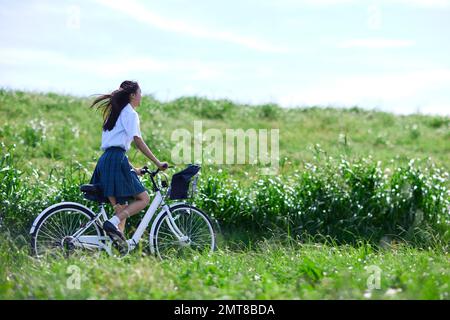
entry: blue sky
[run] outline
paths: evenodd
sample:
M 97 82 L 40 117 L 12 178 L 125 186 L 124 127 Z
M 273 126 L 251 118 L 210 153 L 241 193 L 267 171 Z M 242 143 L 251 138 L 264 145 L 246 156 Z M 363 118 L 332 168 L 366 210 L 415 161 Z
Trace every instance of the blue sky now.
M 260 103 L 273 102 L 285 106 L 323 105 L 354 106 L 406 114 L 415 112 L 450 115 L 450 0 L 358 0 L 297 0 L 182 1 L 178 0 L 152 1 L 31 1 L 0 1 L 0 87 L 66 93 L 85 96 L 112 91 L 126 78 L 139 81 L 144 94 L 152 94 L 163 102 L 185 95 L 196 95 L 214 98 L 225 98 L 244 103 Z

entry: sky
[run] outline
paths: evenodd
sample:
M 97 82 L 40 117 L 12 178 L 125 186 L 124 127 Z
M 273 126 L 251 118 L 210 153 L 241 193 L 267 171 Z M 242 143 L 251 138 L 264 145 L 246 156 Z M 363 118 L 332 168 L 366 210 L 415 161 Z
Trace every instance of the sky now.
M 109 0 L 35 1 L 31 0 L 15 1 L 0 0 L 0 87 L 9 89 L 46 91 L 83 96 L 112 92 L 125 80 L 137 80 L 143 92 L 163 101 L 173 100 L 181 96 L 199 96 L 251 104 L 276 103 L 284 107 L 313 106 L 359 107 L 403 114 L 416 113 L 450 115 L 450 0 L 296 0 L 234 0 L 220 1 L 190 0 L 121 1 Z

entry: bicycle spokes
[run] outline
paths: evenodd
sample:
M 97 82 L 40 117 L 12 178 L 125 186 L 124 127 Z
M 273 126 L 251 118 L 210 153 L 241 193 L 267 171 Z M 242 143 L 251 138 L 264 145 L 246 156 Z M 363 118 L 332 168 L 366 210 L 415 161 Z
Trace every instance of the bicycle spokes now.
M 37 255 L 48 253 L 55 254 L 59 252 L 63 253 L 65 255 L 73 251 L 78 248 L 84 248 L 84 244 L 80 241 L 78 236 L 75 236 L 84 224 L 83 236 L 94 236 L 98 237 L 101 235 L 96 225 L 94 224 L 86 228 L 91 219 L 87 214 L 67 208 L 66 208 L 48 214 L 44 219 L 37 229 L 34 235 L 34 250 Z
M 183 256 L 204 251 L 211 251 L 214 247 L 214 235 L 211 224 L 205 215 L 195 209 L 188 207 L 183 207 L 172 211 L 173 222 L 167 214 L 161 222 L 156 232 L 155 243 L 157 251 L 160 257 L 175 256 Z M 174 231 L 174 229 L 178 229 L 180 233 Z

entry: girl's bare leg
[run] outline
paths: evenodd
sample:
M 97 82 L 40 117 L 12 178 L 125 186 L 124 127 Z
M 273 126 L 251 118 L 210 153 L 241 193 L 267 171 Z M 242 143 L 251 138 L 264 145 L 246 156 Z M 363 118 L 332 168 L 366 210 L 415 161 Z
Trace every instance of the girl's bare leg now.
M 118 215 L 119 213 L 128 207 L 128 205 L 126 204 L 117 204 L 116 199 L 115 197 L 111 196 L 112 197 L 108 197 L 112 205 L 116 207 L 114 209 L 116 216 L 118 216 L 121 221 L 118 226 L 119 230 L 123 233 L 125 228 L 126 218 L 122 220 Z
M 148 193 L 145 191 L 135 196 L 136 200 L 129 204 L 127 208 L 125 208 L 119 212 L 116 213 L 116 215 L 121 221 L 121 223 L 126 220 L 126 218 L 130 217 L 135 214 L 139 212 L 143 209 L 149 204 L 150 200 Z
M 119 230 L 123 233 L 124 233 L 124 231 L 126 223 L 126 218 L 122 220 L 121 221 L 118 226 Z M 128 206 L 127 204 L 125 205 L 123 205 L 119 212 L 120 212 L 125 209 L 129 207 Z

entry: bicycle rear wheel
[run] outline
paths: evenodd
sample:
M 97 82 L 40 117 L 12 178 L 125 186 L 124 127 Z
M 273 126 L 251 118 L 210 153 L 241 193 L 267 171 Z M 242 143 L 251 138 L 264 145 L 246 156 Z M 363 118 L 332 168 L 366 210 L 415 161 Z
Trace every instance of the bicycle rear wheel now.
M 208 216 L 198 208 L 184 204 L 180 204 L 171 208 L 172 215 L 177 226 L 186 239 L 179 239 L 172 230 L 169 217 L 166 212 L 158 221 L 157 220 L 152 244 L 158 257 L 162 259 L 170 257 L 186 257 L 192 254 L 206 252 L 211 252 L 215 250 L 216 246 L 216 238 L 212 223 Z
M 75 204 L 62 204 L 53 208 L 43 215 L 36 226 L 35 230 L 31 235 L 31 243 L 32 253 L 37 256 L 48 254 L 53 255 L 58 255 L 62 254 L 65 256 L 79 249 L 99 250 L 100 246 L 93 246 L 87 243 L 83 243 L 78 237 L 74 236 L 78 230 L 84 227 L 94 218 L 94 214 L 82 206 L 78 206 Z M 103 237 L 103 232 L 97 224 L 93 223 L 84 231 L 82 235 L 84 239 L 92 238 L 93 239 L 99 239 Z

